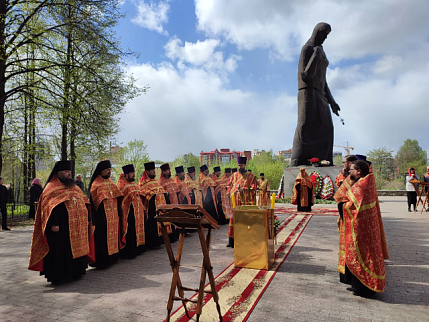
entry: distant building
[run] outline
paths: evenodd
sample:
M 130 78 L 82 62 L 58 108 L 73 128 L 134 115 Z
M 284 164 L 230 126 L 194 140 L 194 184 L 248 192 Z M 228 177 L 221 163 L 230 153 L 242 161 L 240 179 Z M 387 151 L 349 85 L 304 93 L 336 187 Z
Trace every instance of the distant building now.
M 278 156 L 280 156 L 284 158 L 285 159 L 289 159 L 290 161 L 292 153 L 292 149 L 288 149 L 290 150 L 283 150 L 278 152 Z
M 253 151 L 253 157 L 258 156 L 262 155 L 260 154 L 267 151 L 263 150 L 255 149 Z
M 239 156 L 246 156 L 248 160 L 252 160 L 252 155 L 251 151 L 230 151 L 230 149 L 216 149 L 213 151 L 205 152 L 201 151 L 200 154 L 200 163 L 203 164 L 207 164 L 207 166 L 215 165 L 220 164 L 225 164 L 233 159 L 237 158 Z
M 341 156 L 342 158 L 342 152 L 334 151 L 333 154 L 333 158 L 335 158 L 337 156 Z

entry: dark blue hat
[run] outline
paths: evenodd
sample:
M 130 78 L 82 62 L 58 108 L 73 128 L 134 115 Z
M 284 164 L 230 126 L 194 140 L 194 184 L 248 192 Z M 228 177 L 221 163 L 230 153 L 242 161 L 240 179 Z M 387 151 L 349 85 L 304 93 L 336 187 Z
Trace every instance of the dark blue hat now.
M 213 168 L 214 173 L 215 172 L 217 172 L 221 171 L 221 170 L 220 166 L 217 166 Z
M 207 165 L 203 165 L 200 167 L 200 171 L 202 172 L 208 169 Z
M 177 166 L 179 167 L 175 167 L 176 174 L 183 172 L 184 172 L 184 167 L 182 166 Z
M 247 157 L 245 157 L 239 156 L 241 157 L 237 157 L 237 163 L 240 164 L 246 164 L 247 162 Z
M 189 174 L 190 173 L 195 173 L 195 168 L 196 167 L 192 166 L 187 168 Z

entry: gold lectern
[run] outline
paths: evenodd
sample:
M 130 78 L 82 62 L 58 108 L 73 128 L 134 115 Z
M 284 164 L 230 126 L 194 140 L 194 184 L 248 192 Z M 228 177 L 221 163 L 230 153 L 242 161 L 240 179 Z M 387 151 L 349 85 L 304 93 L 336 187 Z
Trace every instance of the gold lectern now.
M 211 239 L 211 229 L 219 229 L 217 222 L 202 208 L 198 205 L 160 205 L 157 209 L 157 214 L 156 219 L 161 225 L 161 230 L 168 255 L 173 272 L 173 276 L 170 291 L 167 307 L 167 315 L 166 322 L 170 321 L 170 316 L 173 305 L 173 301 L 181 301 L 184 307 L 185 312 L 188 318 L 190 318 L 185 302 L 197 303 L 196 311 L 197 319 L 198 322 L 202 311 L 204 293 L 212 294 L 219 316 L 219 321 L 222 321 L 222 315 L 220 310 L 219 299 L 217 292 L 211 264 L 209 256 L 209 252 Z M 203 254 L 203 262 L 201 272 L 200 283 L 198 289 L 186 287 L 182 285 L 179 273 L 181 258 L 185 236 L 185 228 L 192 228 L 197 229 Z M 176 258 L 175 258 L 165 225 L 168 221 L 181 229 L 177 251 Z M 197 300 L 185 298 L 184 291 L 193 291 L 198 293 Z M 206 292 L 204 289 L 206 278 L 208 274 L 211 290 Z M 204 229 L 208 230 L 206 237 L 204 235 Z M 176 288 L 179 296 L 176 296 Z
M 273 263 L 275 258 L 274 235 L 274 209 L 267 209 L 267 207 L 249 206 L 242 206 L 233 209 L 234 222 L 234 262 L 236 267 L 242 267 L 247 268 L 268 270 Z

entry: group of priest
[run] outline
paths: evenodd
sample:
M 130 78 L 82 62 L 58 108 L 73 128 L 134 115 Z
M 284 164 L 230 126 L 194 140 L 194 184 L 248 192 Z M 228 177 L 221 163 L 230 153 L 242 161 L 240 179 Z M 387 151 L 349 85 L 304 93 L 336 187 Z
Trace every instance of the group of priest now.
M 188 167 L 186 174 L 183 166 L 176 167 L 174 180 L 168 163 L 162 165 L 160 179 L 156 179 L 154 162 L 145 163 L 143 174 L 137 184 L 135 170 L 133 164 L 125 165 L 116 185 L 111 178 L 112 166 L 109 160 L 99 162 L 92 176 L 89 187 L 90 196 L 89 200 L 71 177 L 72 161 L 57 161 L 40 196 L 36 212 L 29 264 L 29 269 L 38 271 L 54 284 L 59 284 L 85 275 L 87 265 L 99 268 L 106 268 L 116 263 L 119 258 L 133 258 L 147 250 L 161 245 L 163 241 L 160 225 L 156 220 L 156 210 L 158 206 L 166 204 L 192 204 L 199 205 L 220 224 L 228 224 L 229 247 L 233 247 L 233 202 L 237 205 L 256 205 L 256 191 L 259 190 L 259 205 L 269 205 L 269 185 L 262 173 L 260 179 L 256 181 L 256 176 L 246 169 L 246 157 L 238 157 L 238 170 L 226 168 L 222 176 L 220 167 L 214 167 L 212 174 L 206 164 L 200 167 L 197 180 L 195 167 Z M 174 243 L 178 235 L 174 225 L 166 223 L 169 241 Z

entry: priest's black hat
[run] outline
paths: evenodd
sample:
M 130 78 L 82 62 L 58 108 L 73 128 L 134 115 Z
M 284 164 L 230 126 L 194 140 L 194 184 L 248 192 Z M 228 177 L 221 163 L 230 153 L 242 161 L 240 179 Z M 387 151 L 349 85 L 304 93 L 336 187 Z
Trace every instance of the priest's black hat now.
M 217 172 L 221 171 L 221 170 L 220 166 L 217 166 L 213 168 L 214 173 L 215 172 Z
M 155 169 L 155 162 L 147 162 L 149 163 L 145 163 L 144 166 L 146 171 L 149 171 Z
M 176 174 L 183 172 L 184 172 L 184 167 L 182 166 L 177 166 L 179 167 L 175 167 Z
M 203 172 L 208 169 L 207 165 L 203 165 L 200 167 L 200 171 Z
M 169 163 L 164 163 L 166 164 L 161 165 L 160 169 L 162 170 L 160 171 L 165 171 L 169 169 L 170 169 Z
M 57 161 L 54 166 L 46 182 L 45 187 L 54 176 L 60 171 L 67 171 L 65 170 L 71 171 L 72 169 L 72 161 L 70 160 L 64 160 L 62 161 Z
M 135 172 L 135 169 L 133 164 L 129 164 L 122 167 L 122 169 L 124 174 L 128 174 L 132 172 Z
M 225 168 L 225 173 L 226 173 L 230 174 L 232 171 L 232 169 L 230 168 Z
M 187 168 L 189 174 L 190 173 L 195 173 L 195 168 L 196 167 L 192 166 Z

